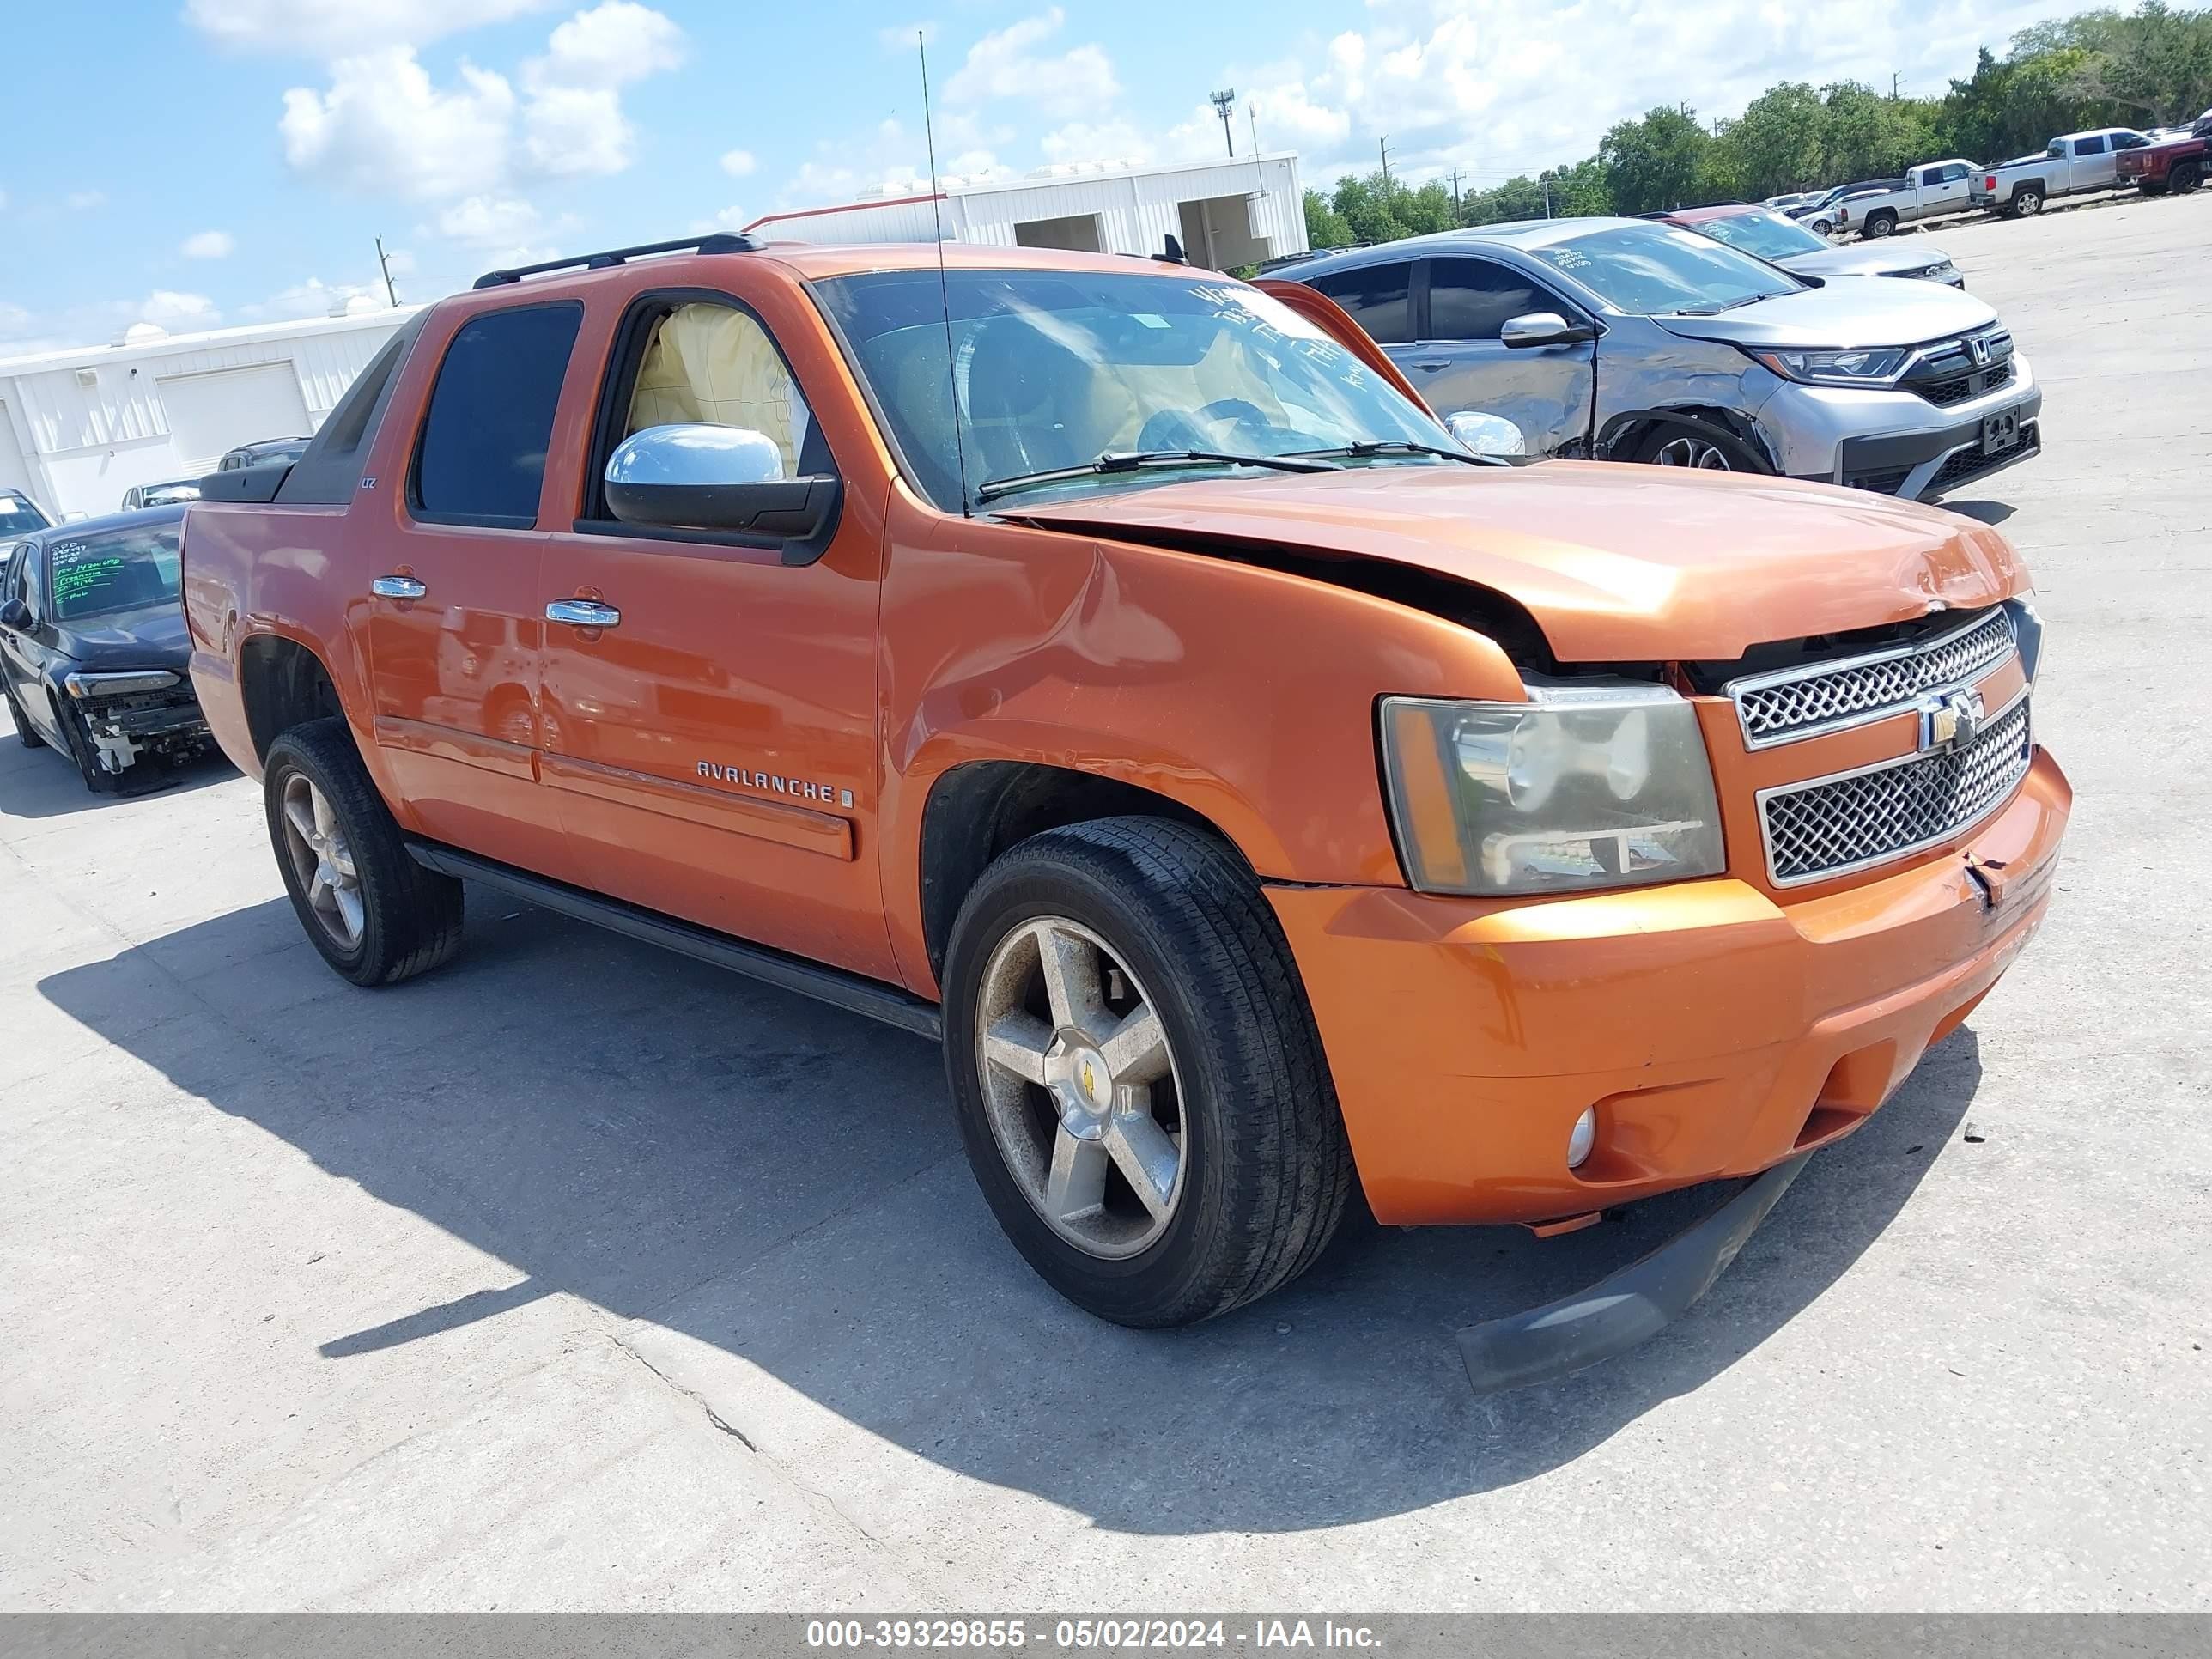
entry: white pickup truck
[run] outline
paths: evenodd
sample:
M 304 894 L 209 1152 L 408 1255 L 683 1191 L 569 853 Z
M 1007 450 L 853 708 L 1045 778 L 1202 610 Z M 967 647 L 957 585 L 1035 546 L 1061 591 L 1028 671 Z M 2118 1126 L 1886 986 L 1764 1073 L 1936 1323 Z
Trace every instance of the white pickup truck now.
M 1901 223 L 1925 220 L 1971 209 L 1971 184 L 1978 165 L 1963 158 L 1952 158 L 1911 167 L 1901 186 L 1888 191 L 1849 196 L 1835 208 L 1835 231 L 1839 235 L 1855 228 L 1863 239 L 1883 238 L 1893 234 Z
M 2117 155 L 2151 143 L 2145 134 L 2132 129 L 2110 128 L 2067 134 L 2053 139 L 2042 155 L 2020 158 L 1975 173 L 1970 193 L 1973 205 L 2009 217 L 2035 216 L 2048 198 L 2115 188 Z

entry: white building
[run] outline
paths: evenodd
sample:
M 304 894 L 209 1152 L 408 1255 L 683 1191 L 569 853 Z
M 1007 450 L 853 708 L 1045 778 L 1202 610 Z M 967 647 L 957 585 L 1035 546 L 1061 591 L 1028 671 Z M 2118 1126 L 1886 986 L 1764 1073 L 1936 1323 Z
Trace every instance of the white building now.
M 763 238 L 820 243 L 932 241 L 941 220 L 944 239 L 962 243 L 1048 247 L 1146 256 L 1161 253 L 1173 234 L 1193 264 L 1222 270 L 1309 251 L 1296 154 L 1285 152 L 1212 162 L 1139 166 L 1117 163 L 1072 163 L 1042 167 L 1020 178 L 945 179 L 934 195 L 924 181 L 910 190 L 879 189 L 846 204 L 767 215 L 744 228 Z
M 379 308 L 354 314 L 173 336 L 152 324 L 137 324 L 111 345 L 0 359 L 0 485 L 18 488 L 55 516 L 112 514 L 131 487 L 203 475 L 232 447 L 259 440 L 311 434 L 362 368 L 413 309 Z

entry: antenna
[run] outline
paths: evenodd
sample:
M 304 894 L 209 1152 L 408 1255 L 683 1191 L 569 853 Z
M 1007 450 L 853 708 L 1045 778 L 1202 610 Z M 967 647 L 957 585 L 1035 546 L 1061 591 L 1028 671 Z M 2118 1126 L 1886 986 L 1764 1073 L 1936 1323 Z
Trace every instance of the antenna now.
M 1234 159 L 1233 133 L 1231 123 L 1232 109 L 1237 95 L 1234 88 L 1220 88 L 1211 93 L 1209 98 L 1223 125 L 1229 155 Z
M 948 390 L 960 485 L 963 518 L 971 517 L 957 368 L 945 255 L 941 212 L 942 195 L 939 186 L 928 89 L 925 32 L 917 28 L 917 46 L 921 66 L 923 111 L 930 173 L 932 204 L 948 373 Z

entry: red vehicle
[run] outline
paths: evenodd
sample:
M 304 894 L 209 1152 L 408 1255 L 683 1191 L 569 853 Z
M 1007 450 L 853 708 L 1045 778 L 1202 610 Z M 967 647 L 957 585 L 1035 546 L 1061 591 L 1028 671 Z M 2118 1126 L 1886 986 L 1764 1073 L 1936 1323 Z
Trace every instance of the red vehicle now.
M 2208 169 L 2207 148 L 2212 144 L 2212 110 L 2197 118 L 2190 133 L 2121 153 L 2116 159 L 2116 177 L 2122 185 L 2133 185 L 2144 195 L 2185 194 L 2196 191 Z

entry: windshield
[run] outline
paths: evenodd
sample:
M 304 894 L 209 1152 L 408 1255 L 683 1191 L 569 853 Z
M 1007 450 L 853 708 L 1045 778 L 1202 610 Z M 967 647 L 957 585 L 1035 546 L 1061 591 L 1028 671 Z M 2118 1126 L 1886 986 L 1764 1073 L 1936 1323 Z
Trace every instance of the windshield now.
M 1696 222 L 1692 228 L 1702 234 L 1764 259 L 1778 260 L 1798 254 L 1824 251 L 1829 246 L 1826 239 L 1777 213 L 1760 212 L 1726 216 Z
M 200 499 L 200 488 L 197 483 L 182 481 L 145 486 L 143 491 L 143 503 L 149 507 L 190 503 Z
M 1641 224 L 1607 228 L 1528 251 L 1619 309 L 1633 314 L 1708 313 L 1767 297 L 1799 291 L 1810 285 L 1696 232 L 1672 226 Z
M 0 494 L 0 536 L 19 534 L 48 527 L 51 522 L 39 508 L 26 498 Z
M 1021 270 L 950 272 L 931 270 L 875 273 L 826 280 L 816 285 L 917 485 L 940 509 L 961 510 L 963 447 L 969 500 L 982 483 L 1091 463 L 1105 453 L 1175 450 L 1279 456 L 1377 441 L 1459 447 L 1444 430 L 1332 337 L 1267 296 L 1231 279 L 1190 274 Z M 1158 468 L 1085 477 L 1037 490 L 1083 493 L 1174 481 L 1188 471 Z M 1449 461 L 1396 457 L 1380 464 L 1449 465 Z
M 179 594 L 181 523 L 174 522 L 56 538 L 49 544 L 50 590 L 57 619 L 65 622 L 176 602 Z

